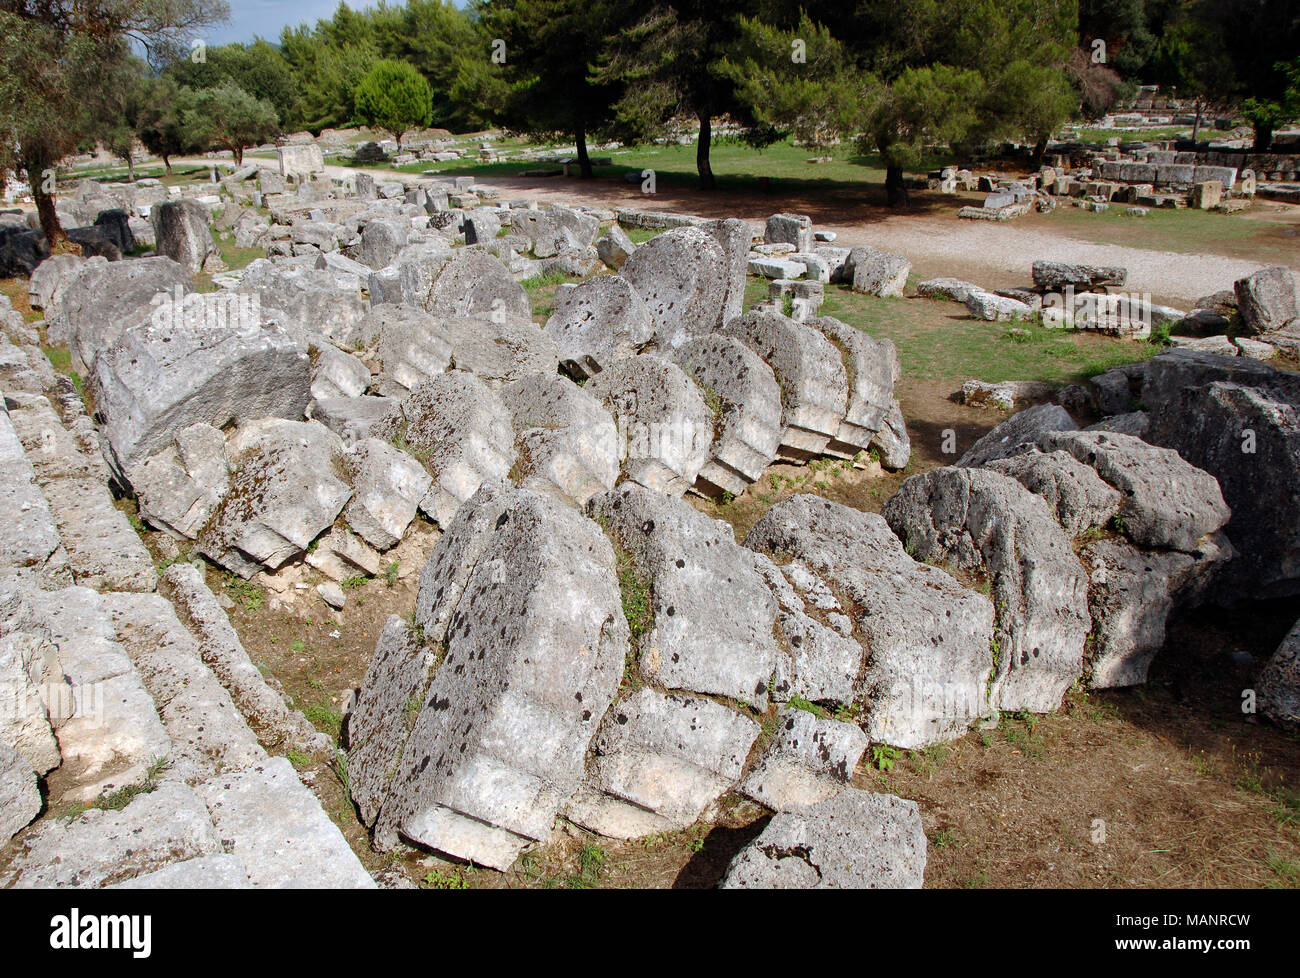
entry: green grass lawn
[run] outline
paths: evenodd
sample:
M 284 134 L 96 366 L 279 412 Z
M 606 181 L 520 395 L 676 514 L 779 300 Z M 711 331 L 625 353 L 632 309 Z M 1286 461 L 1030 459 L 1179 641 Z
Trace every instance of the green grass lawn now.
M 787 140 L 757 151 L 734 138 L 717 138 L 711 146 L 710 161 L 720 190 L 752 191 L 758 189 L 760 178 L 780 182 L 783 187 L 802 190 L 833 189 L 883 182 L 886 173 L 878 155 L 863 156 L 849 143 L 824 152 L 791 145 Z M 606 151 L 591 150 L 594 158 L 610 157 L 611 165 L 594 167 L 596 177 L 621 178 L 624 173 L 654 169 L 658 183 L 695 186 L 697 178 L 695 143 L 687 145 L 647 145 Z M 421 161 L 396 167 L 390 164 L 380 166 L 408 173 L 436 172 L 444 175 L 513 176 L 526 171 L 546 168 L 548 164 L 538 160 L 480 164 L 469 158 L 438 163 Z M 923 170 L 927 171 L 953 162 L 949 156 L 936 156 L 923 162 Z M 496 140 L 493 145 L 501 149 L 530 145 L 525 140 Z M 357 167 L 349 155 L 330 159 L 332 163 Z M 810 164 L 807 159 L 825 155 L 833 157 L 830 163 Z
M 1035 226 L 1101 243 L 1181 253 L 1201 253 L 1222 254 L 1259 261 L 1291 265 L 1295 263 L 1300 244 L 1294 224 L 1244 212 L 1231 214 L 1193 209 L 1150 209 L 1145 217 L 1126 216 L 1126 204 L 1113 204 L 1107 211 L 1095 213 L 1066 205 L 1047 215 L 1029 215 L 1021 221 L 1027 226 Z
M 181 165 L 174 166 L 171 175 L 167 173 L 164 166 L 160 162 L 154 163 L 136 164 L 135 171 L 136 179 L 155 178 L 168 185 L 189 183 L 198 180 L 207 182 L 211 166 Z M 124 165 L 118 166 L 93 166 L 73 169 L 67 173 L 65 179 L 77 180 L 90 179 L 108 183 L 129 183 L 129 169 Z
M 898 349 L 904 378 L 914 380 L 940 380 L 958 383 L 971 378 L 992 382 L 1015 380 L 1041 380 L 1064 383 L 1078 382 L 1120 364 L 1147 359 L 1161 349 L 1154 344 L 1075 331 L 1043 328 L 1037 321 L 990 323 L 970 318 L 962 304 L 922 298 L 882 298 L 858 294 L 841 285 L 828 285 L 822 312 L 866 332 L 874 338 L 889 338 Z M 768 297 L 768 281 L 751 278 L 747 282 L 746 307 Z
M 535 320 L 544 323 L 550 316 L 553 310 L 555 292 L 561 283 L 582 281 L 578 277 L 568 276 L 558 271 L 526 279 L 521 282 L 528 296 Z
M 223 234 L 214 232 L 213 236 L 223 261 L 228 266 L 227 271 L 242 270 L 255 260 L 268 257 L 266 250 L 260 247 L 242 248 L 234 243 L 233 234 Z M 193 277 L 198 292 L 216 292 L 218 288 L 212 281 L 212 275 L 208 273 L 201 273 Z M 233 203 L 226 206 L 238 206 Z
M 1191 137 L 1193 127 L 1188 126 L 1135 130 L 1120 130 L 1100 128 L 1086 128 L 1071 130 L 1078 133 L 1080 140 L 1090 142 L 1104 142 L 1111 138 L 1118 137 L 1123 141 L 1165 140 Z M 1203 126 L 1197 136 L 1198 141 L 1222 139 L 1231 136 L 1230 131 L 1207 128 Z

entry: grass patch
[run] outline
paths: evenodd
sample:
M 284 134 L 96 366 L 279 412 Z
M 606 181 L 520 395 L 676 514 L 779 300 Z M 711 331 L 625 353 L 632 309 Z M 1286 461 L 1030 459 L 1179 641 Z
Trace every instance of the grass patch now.
M 240 577 L 232 572 L 227 572 L 224 587 L 226 595 L 243 610 L 250 613 L 260 610 L 265 603 L 265 593 L 261 587 Z
M 661 234 L 666 229 L 654 228 L 624 228 L 625 231 L 630 239 L 636 244 L 642 244 Z
M 604 849 L 596 845 L 588 844 L 581 849 L 578 856 L 579 864 L 578 872 L 566 878 L 565 883 L 567 888 L 574 889 L 587 889 L 596 885 L 605 873 L 608 856 Z
M 622 688 L 635 689 L 640 685 L 638 673 L 638 655 L 640 640 L 654 625 L 652 597 L 649 581 L 637 566 L 632 556 L 609 530 L 606 522 L 602 520 L 602 527 L 607 533 L 615 554 L 617 575 L 622 607 L 629 629 L 630 637 L 622 684 Z
M 307 707 L 303 712 L 306 719 L 322 732 L 327 734 L 337 743 L 340 739 L 343 717 L 341 713 L 332 706 L 326 703 L 319 703 Z
M 254 247 L 243 248 L 235 245 L 232 237 L 224 235 L 213 235 L 222 260 L 227 267 L 227 271 L 242 270 L 256 260 L 266 258 L 268 254 L 264 248 Z M 205 272 L 194 276 L 196 290 L 207 294 L 216 291 L 220 288 L 213 282 L 212 273 Z M 238 205 L 232 203 L 226 205 L 233 207 Z
M 44 319 L 43 313 L 31 308 L 29 301 L 28 279 L 19 277 L 0 279 L 0 293 L 6 296 L 15 310 L 22 315 L 24 322 L 31 323 Z
M 1267 886 L 1271 889 L 1293 889 L 1300 888 L 1300 862 L 1292 858 L 1288 858 L 1276 853 L 1270 853 L 1267 858 L 1267 866 L 1273 874 L 1273 879 L 1268 882 Z
M 1295 226 L 1247 212 L 1232 214 L 1194 209 L 1151 208 L 1143 218 L 1126 215 L 1127 205 L 1112 205 L 1106 212 L 1095 213 L 1074 207 L 1061 207 L 1049 216 L 1053 231 L 1093 242 L 1186 254 L 1224 254 L 1247 258 L 1260 263 L 1292 264 L 1295 259 L 1295 237 L 1285 237 L 1284 230 Z
M 553 310 L 555 293 L 558 286 L 563 283 L 580 281 L 579 278 L 557 271 L 531 277 L 521 282 L 528 296 L 534 317 L 542 321 L 548 319 Z
M 861 155 L 852 142 L 822 150 L 794 146 L 788 139 L 757 150 L 735 137 L 715 136 L 710 147 L 710 163 L 719 191 L 769 192 L 779 188 L 782 192 L 859 191 L 864 183 L 883 184 L 886 169 L 878 154 Z M 543 150 L 543 158 L 492 163 L 476 163 L 478 136 L 458 141 L 457 146 L 471 155 L 450 161 L 418 161 L 401 165 L 357 163 L 350 154 L 330 158 L 326 162 L 353 167 L 390 170 L 411 174 L 436 173 L 443 176 L 512 177 L 527 171 L 557 168 L 559 164 L 545 158 L 572 156 L 571 147 L 552 143 L 531 143 L 519 138 L 493 139 L 493 146 L 499 151 L 530 147 Z M 593 167 L 594 178 L 623 181 L 625 173 L 634 172 L 639 177 L 646 168 L 654 171 L 657 185 L 698 186 L 695 141 L 682 145 L 643 145 L 591 151 L 594 158 L 609 157 L 611 164 Z M 916 172 L 926 172 L 957 161 L 949 154 L 936 154 L 922 160 Z M 812 158 L 830 157 L 829 162 L 809 163 Z
M 1074 384 L 1119 365 L 1145 360 L 1159 352 L 1159 346 L 1085 332 L 1045 328 L 1036 319 L 1012 323 L 990 323 L 970 318 L 961 304 L 923 298 L 883 298 L 859 294 L 842 285 L 827 286 L 821 314 L 834 317 L 878 339 L 890 339 L 898 351 L 905 379 L 960 381 L 975 378 L 991 383 L 1031 379 Z M 767 298 L 767 280 L 750 277 L 747 282 L 747 306 Z
M 170 761 L 162 757 L 151 762 L 146 772 L 145 780 L 139 784 L 126 786 L 115 791 L 103 794 L 90 806 L 105 811 L 119 811 L 125 808 L 137 797 L 155 791 L 158 787 L 160 778 L 170 765 Z
M 900 755 L 900 751 L 896 748 L 883 744 L 873 745 L 871 750 L 872 756 L 872 763 L 880 772 L 888 772 L 893 770 Z
M 470 888 L 470 883 L 466 871 L 459 869 L 432 870 L 419 882 L 422 889 L 448 890 L 465 890 Z

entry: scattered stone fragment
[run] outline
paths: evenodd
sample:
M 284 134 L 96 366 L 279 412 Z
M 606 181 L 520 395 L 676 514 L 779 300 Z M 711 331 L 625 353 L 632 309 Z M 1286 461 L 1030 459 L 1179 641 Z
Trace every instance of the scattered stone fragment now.
M 531 319 L 532 309 L 525 290 L 516 281 L 499 259 L 485 251 L 468 249 L 455 253 L 435 275 L 427 289 L 418 294 L 418 304 L 428 312 L 444 317 L 482 317 L 499 322 Z
M 217 512 L 196 538 L 198 550 L 217 563 L 246 578 L 265 567 L 274 571 L 307 549 L 314 539 L 332 525 L 353 493 L 351 487 L 338 475 L 344 450 L 341 440 L 324 426 L 310 422 L 293 422 L 273 420 L 252 423 L 235 433 L 228 448 L 235 469 L 230 490 Z
M 1127 280 L 1127 269 L 1120 267 L 1090 265 L 1041 260 L 1032 264 L 1032 275 L 1034 286 L 1043 291 L 1062 291 L 1071 286 L 1077 290 L 1088 291 L 1105 286 L 1123 287 Z
M 1014 478 L 1031 492 L 1043 498 L 1054 513 L 1058 522 L 1070 537 L 1077 537 L 1092 529 L 1106 526 L 1118 512 L 1123 498 L 1121 493 L 1104 482 L 1094 470 L 1065 451 L 1042 452 L 1029 450 L 1006 458 L 995 459 L 984 464 L 986 468 Z
M 1152 446 L 1132 436 L 1111 432 L 1071 432 L 1048 432 L 1039 442 L 1044 451 L 1063 450 L 1095 469 L 1100 478 L 1124 494 L 1119 515 L 1124 534 L 1140 545 L 1195 552 L 1202 537 L 1221 529 L 1232 515 L 1213 476 L 1184 461 L 1176 452 Z
M 926 858 L 926 841 L 917 803 L 888 795 L 848 789 L 812 807 L 777 815 L 733 861 L 721 886 L 731 889 L 885 889 L 922 888 Z
M 884 252 L 868 246 L 853 248 L 847 261 L 853 268 L 852 287 L 854 291 L 883 297 L 898 297 L 902 295 L 911 271 L 911 262 L 901 256 Z
M 125 472 L 136 462 L 166 448 L 181 430 L 200 422 L 220 429 L 235 419 L 301 418 L 311 395 L 308 355 L 286 332 L 271 324 L 253 322 L 218 330 L 188 321 L 181 325 L 160 326 L 148 323 L 130 329 L 97 358 L 90 382 L 102 431 L 118 471 Z
M 785 708 L 777 715 L 777 731 L 771 743 L 743 784 L 741 790 L 755 800 L 776 811 L 789 811 L 820 803 L 844 790 L 868 744 L 865 734 L 853 724 L 822 717 L 801 709 Z
M 1236 282 L 1234 286 L 1242 324 L 1248 333 L 1255 335 L 1279 332 L 1293 326 L 1300 327 L 1300 301 L 1293 272 L 1283 265 L 1259 271 Z
M 350 457 L 354 495 L 345 508 L 343 515 L 349 526 L 372 546 L 386 551 L 397 544 L 414 518 L 419 504 L 432 486 L 432 478 L 417 460 L 387 442 L 368 437 L 355 446 Z

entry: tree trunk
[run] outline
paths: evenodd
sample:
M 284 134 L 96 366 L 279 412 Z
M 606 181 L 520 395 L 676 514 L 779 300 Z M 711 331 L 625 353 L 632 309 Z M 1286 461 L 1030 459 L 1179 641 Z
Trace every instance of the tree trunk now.
M 705 112 L 699 115 L 700 129 L 697 144 L 697 167 L 700 189 L 705 190 L 715 190 L 716 183 L 710 160 L 711 136 L 711 116 Z
M 233 148 L 234 160 L 236 167 L 242 167 L 242 163 L 244 151 L 244 147 L 241 145 L 237 145 Z
M 128 174 L 130 182 L 134 183 L 136 180 L 134 164 L 133 153 L 129 148 L 126 154 L 126 160 L 128 168 Z
M 1272 142 L 1274 127 L 1271 123 L 1260 123 L 1255 126 L 1255 135 L 1253 148 L 1254 152 L 1267 153 Z
M 1049 140 L 1049 135 L 1044 135 L 1036 141 L 1033 157 L 1033 162 L 1038 166 L 1042 166 Z
M 53 251 L 57 245 L 61 244 L 66 238 L 56 210 L 54 195 L 45 193 L 42 182 L 43 167 L 28 167 L 26 172 L 40 221 L 41 228 L 47 240 L 49 248 Z
M 170 162 L 170 154 L 165 153 L 160 155 L 164 163 L 165 169 L 165 173 L 168 177 L 172 174 L 172 170 Z
M 1193 131 L 1191 139 L 1194 144 L 1197 142 L 1202 121 L 1203 110 L 1204 106 L 1199 99 L 1196 103 L 1196 113 Z
M 575 129 L 575 141 L 581 179 L 591 179 L 593 175 L 593 170 L 587 147 L 586 140 L 585 126 L 580 122 Z
M 887 200 L 890 207 L 903 206 L 909 204 L 909 195 L 904 180 L 903 170 L 901 166 L 887 165 L 885 188 L 887 193 Z

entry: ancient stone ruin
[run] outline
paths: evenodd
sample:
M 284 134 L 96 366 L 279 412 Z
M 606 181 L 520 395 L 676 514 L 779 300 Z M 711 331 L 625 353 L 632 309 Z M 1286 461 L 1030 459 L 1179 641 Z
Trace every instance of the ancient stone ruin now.
M 868 247 L 838 248 L 804 216 L 776 213 L 764 225 L 685 219 L 640 245 L 627 233 L 657 216 L 531 204 L 464 179 L 339 186 L 310 178 L 310 154 L 284 146 L 279 165 L 297 189 L 236 173 L 217 221 L 270 256 L 232 274 L 214 266 L 209 211 L 196 199 L 151 202 L 152 255 L 132 258 L 131 220 L 92 215 L 114 246 L 36 263 L 29 290 L 52 342 L 65 343 L 86 379 L 85 400 L 42 352 L 36 330 L 6 308 L 0 350 L 0 495 L 0 830 L 0 886 L 375 886 L 355 853 L 286 757 L 344 751 L 350 800 L 377 851 L 424 850 L 501 871 L 553 839 L 560 821 L 611 839 L 637 839 L 713 820 L 730 799 L 772 817 L 726 869 L 724 886 L 921 886 L 927 848 L 916 803 L 848 785 L 870 745 L 917 749 L 954 739 L 1000 712 L 1052 712 L 1078 683 L 1095 689 L 1144 683 L 1173 613 L 1207 602 L 1300 594 L 1300 391 L 1295 376 L 1247 357 L 1177 349 L 1097 378 L 1088 395 L 1103 420 L 1085 431 L 1057 404 L 1018 412 L 951 464 L 908 477 L 876 516 L 805 492 L 772 505 L 743 538 L 690 501 L 737 497 L 775 462 L 903 471 L 911 455 L 894 346 L 819 312 L 826 282 L 883 297 L 899 296 L 912 268 L 906 258 Z M 268 581 L 305 564 L 323 576 L 322 599 L 341 608 L 349 579 L 380 574 L 398 556 L 419 561 L 415 607 L 385 623 L 336 745 L 318 732 L 250 658 L 204 572 Z M 1266 341 L 1299 329 L 1293 281 L 1264 271 L 1238 283 L 1232 312 Z M 1298 722 L 1295 631 L 1259 680 L 1263 715 L 1293 730 Z M 1125 270 L 1035 263 L 1037 294 L 1123 286 Z M 948 278 L 921 286 L 993 320 L 1030 304 Z M 136 789 L 128 804 L 67 819 L 43 817 L 42 778 L 53 806 Z M 133 500 L 140 521 L 172 541 L 178 558 L 160 571 L 115 498 Z M 522 281 L 554 271 L 575 277 L 538 322 Z M 1244 463 L 1236 435 L 1247 425 L 1270 465 Z M 747 277 L 770 279 L 770 297 L 747 309 Z M 216 291 L 195 291 L 197 273 L 211 274 Z M 80 207 L 108 192 L 85 186 Z

